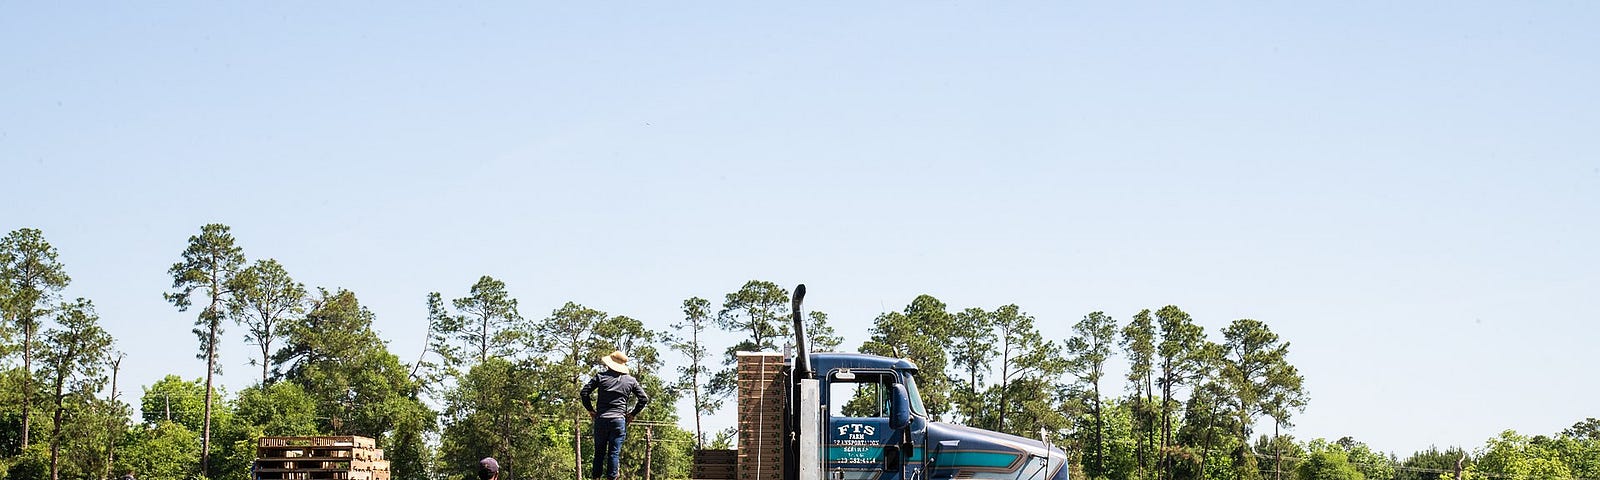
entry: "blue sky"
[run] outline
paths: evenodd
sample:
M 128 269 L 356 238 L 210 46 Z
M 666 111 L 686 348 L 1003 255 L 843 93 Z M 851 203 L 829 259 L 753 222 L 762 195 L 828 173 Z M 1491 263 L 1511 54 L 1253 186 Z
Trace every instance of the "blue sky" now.
M 928 292 L 957 308 L 1018 303 L 1056 340 L 1087 312 L 1102 310 L 1125 322 L 1137 310 L 1176 303 L 1214 335 L 1236 317 L 1263 320 L 1287 339 L 1313 398 L 1292 432 L 1301 438 L 1350 436 L 1403 455 L 1431 444 L 1475 446 L 1504 429 L 1550 434 L 1596 412 L 1594 332 L 1600 237 L 1600 6 L 1583 2 L 1496 3 L 1460 2 L 1217 5 L 1038 2 L 978 3 L 418 5 L 283 3 L 244 6 L 207 3 L 0 6 L 0 229 L 41 228 L 75 279 L 66 294 L 91 298 L 128 359 L 125 386 L 146 385 L 168 373 L 199 377 L 189 314 L 160 300 L 186 238 L 210 221 L 230 224 L 249 258 L 276 258 L 307 285 L 350 288 L 379 316 L 377 326 L 403 360 L 420 351 L 427 292 L 459 298 L 481 274 L 504 279 L 528 316 L 542 316 L 569 299 L 666 329 L 687 296 L 718 298 L 751 278 L 810 286 L 812 308 L 828 312 L 852 347 L 864 339 L 870 318 Z M 251 383 L 250 351 L 232 329 L 223 382 L 235 390 Z

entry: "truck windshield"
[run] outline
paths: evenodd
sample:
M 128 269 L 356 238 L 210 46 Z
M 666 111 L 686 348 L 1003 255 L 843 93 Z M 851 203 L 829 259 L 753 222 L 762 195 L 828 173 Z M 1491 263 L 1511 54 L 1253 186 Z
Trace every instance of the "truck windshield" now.
M 915 379 L 914 375 L 906 374 L 904 377 L 910 404 L 911 411 L 917 415 L 926 417 L 927 414 L 920 396 Z

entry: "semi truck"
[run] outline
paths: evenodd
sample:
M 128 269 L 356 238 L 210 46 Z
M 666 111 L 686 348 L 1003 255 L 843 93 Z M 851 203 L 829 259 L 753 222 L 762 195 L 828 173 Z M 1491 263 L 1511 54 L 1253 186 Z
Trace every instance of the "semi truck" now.
M 1067 456 L 1063 450 L 1048 444 L 1044 437 L 1033 439 L 933 420 L 924 406 L 917 388 L 918 367 L 910 360 L 855 353 L 808 353 L 801 312 L 806 286 L 798 285 L 791 303 L 795 353 L 746 352 L 738 355 L 738 447 L 735 471 L 737 480 L 942 480 L 947 479 L 1068 480 Z M 697 458 L 713 457 L 712 452 L 697 452 Z

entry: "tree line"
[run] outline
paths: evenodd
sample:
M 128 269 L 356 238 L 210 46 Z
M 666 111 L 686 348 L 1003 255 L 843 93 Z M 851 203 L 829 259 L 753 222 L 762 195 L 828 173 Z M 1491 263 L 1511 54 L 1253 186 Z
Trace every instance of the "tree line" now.
M 502 479 L 581 478 L 592 441 L 577 391 L 597 369 L 596 360 L 615 348 L 628 355 L 652 402 L 631 427 L 624 453 L 625 477 L 687 478 L 693 448 L 732 448 L 733 430 L 706 431 L 704 418 L 722 412 L 735 389 L 734 354 L 739 351 L 782 351 L 790 343 L 789 291 L 771 282 L 752 279 L 716 302 L 696 296 L 682 301 L 682 317 L 665 329 L 652 329 L 647 322 L 572 302 L 528 318 L 502 281 L 487 275 L 455 294 L 425 294 L 426 348 L 415 360 L 395 357 L 373 326 L 374 316 L 349 289 L 304 286 L 273 258 L 249 259 L 226 225 L 208 224 L 184 243 L 168 273 L 174 282 L 162 297 L 192 319 L 197 358 L 207 362 L 204 372 L 176 372 L 143 389 L 135 406 L 116 380 L 125 357 L 102 328 L 92 300 L 61 296 L 72 278 L 40 230 L 12 230 L 0 243 L 0 477 L 12 480 L 109 479 L 131 470 L 148 479 L 248 479 L 257 439 L 271 435 L 362 435 L 378 439 L 397 479 L 465 479 L 478 458 L 491 454 L 502 461 Z M 1558 434 L 1527 437 L 1509 430 L 1470 451 L 1457 447 L 1416 452 L 1405 458 L 1376 452 L 1351 437 L 1302 441 L 1282 432 L 1310 402 L 1303 376 L 1290 361 L 1289 344 L 1261 320 L 1235 319 L 1214 337 L 1176 305 L 1142 310 L 1121 321 L 1102 311 L 1082 316 L 1066 338 L 1046 338 L 1034 317 L 1017 305 L 953 309 L 933 296 L 921 295 L 900 310 L 879 314 L 855 351 L 914 360 L 926 409 L 935 418 L 1052 442 L 1070 452 L 1074 478 L 1129 480 L 1426 480 L 1600 478 L 1600 421 L 1590 418 Z M 248 355 L 260 378 L 236 393 L 217 387 L 222 355 Z M 815 351 L 851 351 L 820 310 L 804 317 Z M 229 326 L 244 329 L 245 350 L 218 341 Z M 721 347 L 705 342 L 709 329 L 736 334 L 735 344 Z M 1126 376 L 1107 378 L 1112 361 L 1124 361 Z M 679 418 L 675 404 L 687 399 L 692 418 Z

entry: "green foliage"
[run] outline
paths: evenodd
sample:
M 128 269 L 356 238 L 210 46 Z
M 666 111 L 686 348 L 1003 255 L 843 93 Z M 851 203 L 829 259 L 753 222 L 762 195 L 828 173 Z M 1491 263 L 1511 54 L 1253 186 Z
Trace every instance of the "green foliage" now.
M 1085 406 L 1095 420 L 1085 450 L 1085 474 L 1092 476 L 1104 476 L 1106 472 L 1105 460 L 1104 431 L 1100 385 L 1115 337 L 1116 325 L 1114 319 L 1098 311 L 1087 315 L 1073 326 L 1074 336 L 1064 343 L 1064 353 L 1067 358 L 1066 369 L 1076 380 L 1070 387 L 1080 393 L 1073 398 L 1088 398 Z
M 427 296 L 427 315 L 429 326 L 425 348 L 417 362 L 412 365 L 411 377 L 419 381 L 427 394 L 436 398 L 443 393 L 439 388 L 446 380 L 459 376 L 459 366 L 462 362 L 462 347 L 455 344 L 454 337 L 465 327 L 463 318 L 449 313 L 440 294 L 436 292 L 430 292 Z
M 42 356 L 44 380 L 53 386 L 53 410 L 50 441 L 50 470 L 52 479 L 60 478 L 60 460 L 63 443 L 67 443 L 66 435 L 72 430 L 68 424 L 78 413 L 87 411 L 94 402 L 94 395 L 107 379 L 100 373 L 107 362 L 112 339 L 98 324 L 98 317 L 90 301 L 80 298 L 73 302 L 63 304 L 57 309 L 56 322 L 60 325 L 45 332 Z
M 1263 479 L 1272 480 L 1291 477 L 1307 456 L 1306 447 L 1295 441 L 1294 437 L 1287 435 L 1276 435 L 1272 436 L 1260 435 L 1252 445 L 1252 452 L 1260 461 Z
M 583 412 L 581 405 L 577 403 L 578 393 L 585 376 L 603 355 L 609 354 L 613 347 L 604 343 L 597 334 L 598 325 L 609 317 L 606 313 L 571 302 L 555 310 L 545 320 L 534 326 L 536 351 L 544 351 L 550 370 L 546 374 L 562 380 L 560 384 L 560 399 L 567 415 L 575 416 Z
M 49 480 L 51 477 L 48 445 L 35 443 L 31 445 L 14 458 L 10 459 L 6 474 L 6 480 Z
M 1403 461 L 1396 473 L 1396 480 L 1439 480 L 1440 475 L 1439 471 L 1448 471 L 1454 468 L 1458 460 L 1462 460 L 1466 455 L 1463 449 L 1456 446 L 1443 451 L 1431 446 L 1428 450 L 1420 451 L 1414 453 Z M 1470 465 L 1470 458 L 1466 458 L 1467 464 Z
M 471 288 L 468 296 L 453 300 L 452 304 L 459 313 L 459 320 L 454 323 L 462 328 L 452 333 L 462 343 L 464 351 L 474 353 L 477 361 L 482 362 L 493 356 L 506 356 L 518 335 L 512 327 L 523 320 L 518 311 L 518 301 L 510 297 L 503 282 L 488 276 L 482 276 Z
M 536 365 L 531 363 L 515 363 L 496 356 L 471 368 L 448 397 L 444 417 L 444 442 L 441 447 L 442 461 L 448 465 L 471 465 L 484 456 L 493 456 L 502 462 L 502 479 L 533 478 L 536 474 L 550 479 L 565 469 L 546 469 L 538 466 L 551 460 L 540 447 L 557 439 L 540 435 L 547 423 L 552 423 L 537 406 L 546 405 L 552 400 L 539 380 Z
M 1568 428 L 1563 430 L 1562 436 L 1569 437 L 1580 440 L 1591 440 L 1600 441 L 1600 419 L 1589 417 L 1582 421 L 1577 422 Z
M 813 352 L 830 352 L 839 351 L 839 347 L 843 344 L 843 338 L 838 336 L 834 328 L 828 324 L 828 315 L 821 311 L 811 311 L 806 313 L 805 322 L 805 332 L 808 344 L 807 348 Z
M 786 321 L 789 314 L 789 292 L 773 282 L 750 280 L 737 291 L 727 294 L 721 309 L 715 318 L 715 323 L 722 329 L 733 332 L 745 332 L 749 335 L 745 340 L 728 349 L 726 363 L 733 364 L 736 360 L 735 353 L 739 351 L 777 351 L 776 339 L 789 333 Z
M 703 379 L 709 379 L 708 363 L 709 359 L 709 350 L 701 338 L 710 320 L 710 305 L 708 300 L 696 296 L 684 301 L 682 305 L 684 321 L 671 325 L 680 335 L 669 340 L 669 347 L 683 356 L 687 362 L 679 368 L 679 377 L 675 387 L 679 392 L 688 391 L 695 422 L 694 440 L 696 447 L 704 445 L 706 440 L 701 417 L 711 415 L 721 407 L 723 399 L 700 387 Z
M 1354 466 L 1350 464 L 1347 454 L 1344 450 L 1336 447 L 1319 448 L 1314 442 L 1311 451 L 1304 461 L 1295 471 L 1298 480 L 1365 480 L 1363 474 Z
M 199 314 L 192 331 L 200 342 L 196 358 L 206 361 L 206 388 L 201 434 L 201 470 L 207 470 L 210 448 L 213 400 L 210 388 L 213 384 L 213 376 L 220 373 L 218 342 L 223 331 L 222 323 L 226 313 L 222 305 L 232 293 L 230 281 L 245 262 L 241 248 L 237 247 L 229 227 L 219 224 L 203 225 L 199 235 L 191 236 L 180 262 L 175 263 L 167 272 L 173 279 L 172 290 L 163 297 L 181 311 L 186 311 L 192 302 L 191 297 L 196 290 L 202 290 L 210 302 Z
M 306 317 L 286 324 L 284 347 L 273 358 L 282 366 L 287 366 L 282 375 L 284 380 L 298 384 L 316 404 L 320 421 L 319 430 L 333 434 L 350 434 L 381 438 L 395 426 L 397 417 L 426 414 L 426 409 L 417 398 L 419 388 L 399 361 L 371 328 L 373 314 L 359 303 L 354 293 L 341 289 L 336 294 L 323 290 Z
M 1573 464 L 1562 457 L 1560 448 L 1547 439 L 1540 437 L 1531 438 L 1519 434 L 1512 430 L 1508 430 L 1489 440 L 1487 444 L 1479 453 L 1468 475 L 1479 475 L 1492 477 L 1538 478 L 1542 479 L 1565 478 L 1573 478 Z
M 790 334 L 786 321 L 789 314 L 789 292 L 770 281 L 749 280 L 737 291 L 726 294 L 722 307 L 713 319 L 715 325 L 726 331 L 748 336 L 725 349 L 723 363 L 729 367 L 715 373 L 708 387 L 713 395 L 723 397 L 732 394 L 736 389 L 734 370 L 738 352 L 778 351 L 778 338 Z
M 1374 451 L 1364 443 L 1357 441 L 1350 437 L 1344 437 L 1335 442 L 1347 455 L 1349 461 L 1356 469 L 1362 473 L 1364 478 L 1372 480 L 1390 480 L 1396 478 L 1396 461 L 1383 453 Z
M 205 388 L 201 379 L 186 382 L 176 375 L 168 375 L 161 380 L 145 388 L 140 402 L 143 422 L 148 425 L 152 425 L 169 420 L 182 425 L 190 431 L 199 431 L 203 420 Z
M 194 333 L 201 342 L 197 358 L 208 361 L 207 369 L 212 372 L 220 371 L 216 364 L 218 338 L 222 332 L 221 322 L 225 318 L 224 303 L 233 292 L 231 282 L 246 261 L 241 248 L 237 246 L 228 226 L 219 224 L 209 224 L 202 226 L 200 234 L 189 238 L 188 245 L 181 255 L 183 260 L 172 265 L 167 272 L 173 279 L 172 287 L 174 291 L 164 294 L 164 298 L 182 311 L 186 311 L 192 304 L 192 295 L 199 289 L 209 302 L 196 321 Z
M 235 321 L 246 325 L 245 341 L 258 347 L 261 355 L 259 360 L 252 359 L 250 363 L 261 367 L 263 385 L 268 381 L 273 341 L 280 335 L 278 329 L 286 318 L 302 313 L 302 306 L 307 295 L 304 285 L 294 281 L 275 259 L 259 260 L 230 279 L 229 289 L 235 293 L 227 302 L 230 314 Z
M 193 478 L 200 455 L 200 440 L 197 434 L 177 423 L 163 421 L 150 425 L 139 425 L 129 432 L 127 444 L 120 451 L 116 471 L 132 470 L 138 473 L 138 478 L 149 480 L 180 480 Z
M 967 420 L 984 417 L 989 402 L 984 398 L 985 382 L 990 372 L 990 365 L 997 354 L 992 314 L 980 308 L 970 307 L 954 315 L 947 337 L 951 360 L 952 405 L 955 413 Z
M 271 384 L 253 386 L 240 391 L 234 402 L 234 416 L 241 424 L 258 427 L 262 435 L 273 436 L 317 435 L 318 431 L 315 399 L 308 395 L 298 384 L 291 382 L 276 382 Z
M 0 315 L 8 326 L 13 326 L 22 333 L 20 349 L 23 354 L 23 371 L 29 373 L 22 376 L 21 388 L 22 392 L 20 416 L 21 420 L 20 447 L 26 447 L 31 443 L 30 436 L 34 394 L 36 390 L 31 373 L 33 369 L 32 363 L 41 319 L 59 297 L 59 293 L 71 281 L 58 259 L 58 251 L 44 239 L 41 230 L 23 228 L 8 233 L 4 238 L 0 238 Z
M 947 373 L 948 361 L 945 342 L 953 316 L 949 314 L 944 303 L 929 295 L 919 295 L 901 312 L 889 312 L 878 316 L 869 332 L 871 336 L 860 348 L 860 352 L 895 358 L 907 358 L 918 366 L 918 385 L 925 407 L 930 415 L 937 418 L 950 410 L 950 381 Z
M 1133 391 L 1130 401 L 1136 449 L 1135 457 L 1138 465 L 1138 478 L 1148 478 L 1156 449 L 1156 408 L 1154 393 L 1155 330 L 1150 310 L 1145 309 L 1134 315 L 1129 324 L 1122 329 L 1120 343 L 1129 362 L 1128 380 Z
M 999 374 L 986 393 L 986 397 L 994 399 L 995 404 L 982 415 L 972 420 L 973 425 L 992 430 L 1024 436 L 1035 436 L 1041 428 L 1052 431 L 1063 429 L 1067 420 L 1059 406 L 1065 396 L 1065 390 L 1054 384 L 1054 380 L 1065 373 L 1067 366 L 1056 343 L 1045 340 L 1034 325 L 1034 318 L 1013 304 L 1000 307 L 993 312 L 992 323 L 998 343 Z
M 378 440 L 380 448 L 392 449 L 401 456 L 390 455 L 392 472 L 398 478 L 421 478 L 426 464 L 423 434 L 434 421 L 434 414 L 419 398 L 421 387 L 372 329 L 374 314 L 361 305 L 353 292 L 341 289 L 334 293 L 321 289 L 306 317 L 285 322 L 284 346 L 272 357 L 282 380 L 297 385 L 315 406 L 317 431 L 326 434 L 369 436 Z M 275 396 L 280 395 L 293 399 L 297 396 L 293 391 L 269 392 Z M 301 428 L 298 420 L 280 428 Z M 396 441 L 408 442 L 402 445 L 388 443 Z

